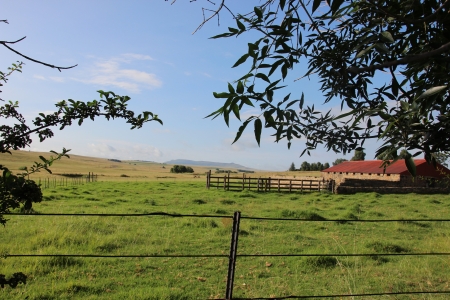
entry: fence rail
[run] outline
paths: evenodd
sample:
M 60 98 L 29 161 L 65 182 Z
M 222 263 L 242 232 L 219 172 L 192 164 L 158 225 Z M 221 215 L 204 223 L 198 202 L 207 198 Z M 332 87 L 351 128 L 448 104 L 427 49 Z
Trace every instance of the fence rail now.
M 403 219 L 399 220 L 356 220 L 352 219 L 346 220 L 339 219 L 335 220 L 330 219 L 322 220 L 274 218 L 241 216 L 241 213 L 237 210 L 232 217 L 228 215 L 192 215 L 160 212 L 136 214 L 73 214 L 37 214 L 15 213 L 9 213 L 4 215 L 23 215 L 39 217 L 50 216 L 77 216 L 90 217 L 94 216 L 107 217 L 117 217 L 162 216 L 178 218 L 188 217 L 201 218 L 233 218 L 233 223 L 229 255 L 222 254 L 196 255 L 185 254 L 171 255 L 119 255 L 97 254 L 4 254 L 3 257 L 69 257 L 92 258 L 165 258 L 170 257 L 174 258 L 221 257 L 228 257 L 229 261 L 226 287 L 225 298 L 215 298 L 209 300 L 224 300 L 239 299 L 243 300 L 266 299 L 305 299 L 328 298 L 347 298 L 375 296 L 421 295 L 425 294 L 432 295 L 437 295 L 450 294 L 450 291 L 410 291 L 388 292 L 372 293 L 350 294 L 315 295 L 294 295 L 274 297 L 242 298 L 233 298 L 233 287 L 236 264 L 237 257 L 269 257 L 267 256 L 279 257 L 298 256 L 296 257 L 321 256 L 333 257 L 342 256 L 366 256 L 368 257 L 379 256 L 450 256 L 450 252 L 411 253 L 340 253 L 318 254 L 311 253 L 291 254 L 238 254 L 238 247 L 239 229 L 241 220 L 291 221 L 304 222 L 397 222 L 411 221 L 446 222 L 450 222 L 450 219 L 433 219 L 407 220 Z
M 207 172 L 206 185 L 207 189 L 214 188 L 234 191 L 249 190 L 255 190 L 259 192 L 267 192 L 274 191 L 281 192 L 316 191 L 331 190 L 331 182 L 323 179 L 298 179 L 276 178 L 266 177 L 268 178 L 246 176 L 245 172 L 241 177 L 234 176 L 232 177 L 229 172 L 222 176 L 212 176 L 211 170 Z

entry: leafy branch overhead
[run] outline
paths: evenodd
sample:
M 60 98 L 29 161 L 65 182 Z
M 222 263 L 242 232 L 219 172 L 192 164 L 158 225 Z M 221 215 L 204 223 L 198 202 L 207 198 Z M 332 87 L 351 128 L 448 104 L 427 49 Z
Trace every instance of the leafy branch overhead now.
M 449 74 L 450 62 L 450 0 L 371 0 L 351 1 L 337 0 L 326 2 L 318 0 L 307 2 L 300 0 L 265 0 L 249 12 L 234 12 L 236 26 L 229 27 L 228 31 L 211 38 L 238 37 L 249 31 L 259 35 L 256 40 L 248 43 L 248 49 L 232 67 L 249 66 L 246 72 L 223 92 L 214 93 L 215 98 L 223 99 L 223 105 L 207 117 L 223 116 L 225 123 L 229 126 L 229 115 L 233 114 L 239 119 L 242 111 L 248 106 L 259 106 L 260 113 L 244 120 L 236 135 L 235 143 L 250 123 L 254 124 L 255 137 L 259 144 L 262 125 L 274 132 L 275 142 L 286 138 L 289 148 L 293 140 L 302 138 L 307 141 L 302 155 L 323 145 L 327 150 L 345 154 L 355 150 L 362 150 L 366 141 L 371 139 L 380 140 L 382 144 L 375 154 L 397 158 L 397 153 L 404 148 L 414 154 L 407 157 L 407 166 L 411 165 L 412 157 L 423 154 L 428 161 L 436 163 L 435 154 L 450 150 L 450 113 Z M 308 84 L 308 78 L 320 82 L 321 99 L 311 98 L 306 95 L 292 96 L 290 90 L 294 85 L 296 90 Z M 330 104 L 340 102 L 341 113 L 318 109 L 319 104 Z M 300 67 L 307 66 L 306 70 L 299 74 Z
M 41 142 L 48 138 L 52 137 L 54 133 L 51 127 L 58 126 L 60 130 L 75 123 L 81 125 L 85 119 L 93 120 L 97 117 L 103 116 L 108 120 L 118 118 L 124 119 L 131 125 L 131 129 L 141 128 L 145 122 L 154 121 L 163 124 L 156 114 L 146 111 L 137 115 L 132 111 L 127 108 L 130 97 L 126 96 L 119 96 L 112 92 L 106 92 L 99 90 L 100 100 L 95 100 L 88 102 L 75 101 L 71 99 L 61 101 L 54 105 L 58 108 L 54 113 L 48 114 L 41 113 L 32 122 L 35 127 L 32 128 L 27 125 L 24 118 L 18 111 L 18 102 L 9 101 L 0 108 L 0 118 L 10 119 L 15 119 L 16 123 L 13 125 L 0 125 L 0 153 L 9 152 L 10 149 L 16 150 L 24 148 L 30 145 L 32 141 L 31 134 L 37 134 Z

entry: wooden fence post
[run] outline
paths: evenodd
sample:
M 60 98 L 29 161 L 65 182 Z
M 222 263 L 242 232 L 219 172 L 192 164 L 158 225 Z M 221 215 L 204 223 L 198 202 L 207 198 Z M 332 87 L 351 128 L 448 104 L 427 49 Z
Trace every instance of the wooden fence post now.
M 210 189 L 210 183 L 211 171 L 210 169 L 207 173 L 207 177 L 206 184 L 207 189 Z

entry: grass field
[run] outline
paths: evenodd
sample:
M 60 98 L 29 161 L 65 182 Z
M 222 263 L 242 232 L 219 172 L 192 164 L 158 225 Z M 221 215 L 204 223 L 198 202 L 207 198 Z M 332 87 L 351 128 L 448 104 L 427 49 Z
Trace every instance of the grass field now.
M 44 190 L 45 200 L 34 207 L 37 213 L 143 213 L 156 212 L 224 216 L 216 218 L 169 217 L 165 216 L 133 217 L 41 216 L 37 215 L 13 216 L 2 231 L 1 254 L 82 254 L 149 255 L 215 254 L 228 255 L 232 222 L 230 218 L 234 211 L 241 211 L 243 216 L 310 219 L 446 219 L 450 212 L 450 197 L 446 195 L 381 195 L 374 193 L 347 196 L 322 193 L 289 194 L 245 192 L 228 192 L 221 190 L 205 190 L 204 181 L 185 180 L 170 178 L 154 179 L 150 181 L 102 181 L 76 186 L 59 187 Z M 0 299 L 203 299 L 224 297 L 228 262 L 227 257 L 209 258 L 81 258 L 64 257 L 42 258 L 22 258 L 9 257 L 0 260 L 0 272 L 8 277 L 19 270 L 29 276 L 28 284 L 13 289 L 6 287 L 0 290 Z M 234 297 L 273 297 L 277 296 L 376 293 L 382 292 L 450 290 L 450 258 L 446 256 L 375 256 L 367 257 L 336 256 L 328 257 L 237 257 Z M 404 221 L 385 223 L 278 221 L 241 219 L 238 254 L 318 254 L 383 253 L 450 252 L 450 224 L 446 222 L 414 222 Z M 417 295 L 413 296 L 381 297 L 383 299 L 448 299 L 448 295 Z M 379 297 L 366 297 L 363 299 L 381 299 Z

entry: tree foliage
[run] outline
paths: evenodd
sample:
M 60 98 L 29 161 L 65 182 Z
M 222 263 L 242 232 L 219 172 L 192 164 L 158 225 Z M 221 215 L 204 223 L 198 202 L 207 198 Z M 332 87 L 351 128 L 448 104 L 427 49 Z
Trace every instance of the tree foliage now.
M 337 159 L 332 163 L 333 165 L 334 166 L 346 161 L 348 161 L 348 160 L 343 158 L 339 158 Z
M 253 122 L 255 138 L 259 145 L 263 127 L 273 129 L 276 142 L 286 139 L 289 148 L 293 140 L 302 138 L 307 141 L 302 155 L 323 145 L 327 150 L 345 154 L 355 150 L 361 150 L 365 142 L 372 139 L 382 141 L 382 145 L 376 150 L 376 155 L 384 153 L 397 159 L 397 153 L 401 148 L 414 152 L 413 156 L 424 155 L 428 162 L 436 162 L 433 153 L 450 150 L 450 140 L 447 134 L 450 130 L 450 99 L 449 88 L 450 72 L 450 20 L 449 16 L 450 0 L 362 0 L 352 1 L 336 0 L 325 2 L 318 0 L 307 2 L 303 0 L 265 0 L 249 12 L 234 12 L 236 26 L 229 27 L 227 31 L 212 38 L 238 37 L 247 32 L 253 32 L 260 37 L 248 43 L 248 49 L 232 67 L 247 63 L 251 66 L 238 80 L 228 84 L 227 91 L 214 93 L 215 98 L 223 99 L 223 106 L 208 116 L 214 118 L 221 115 L 228 126 L 231 113 L 240 119 L 240 112 L 247 107 L 258 107 L 261 112 L 244 120 L 237 132 L 234 142 L 238 140 L 248 125 Z M 295 97 L 288 92 L 282 93 L 291 72 L 297 77 L 299 85 L 310 77 L 318 78 L 323 99 L 310 99 L 302 94 Z M 317 104 L 340 101 L 341 113 L 317 110 Z M 212 15 L 217 15 L 227 5 L 225 0 Z M 307 65 L 307 72 L 298 74 L 299 67 Z M 414 175 L 414 168 L 408 168 Z
M 294 162 L 292 162 L 288 170 L 291 171 L 295 171 L 296 170 Z
M 170 170 L 171 173 L 193 173 L 194 171 L 191 167 L 187 166 L 187 167 L 183 165 L 174 165 Z
M 366 153 L 362 150 L 355 150 L 354 155 L 351 159 L 351 161 L 364 161 L 365 159 Z

